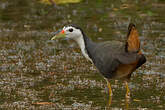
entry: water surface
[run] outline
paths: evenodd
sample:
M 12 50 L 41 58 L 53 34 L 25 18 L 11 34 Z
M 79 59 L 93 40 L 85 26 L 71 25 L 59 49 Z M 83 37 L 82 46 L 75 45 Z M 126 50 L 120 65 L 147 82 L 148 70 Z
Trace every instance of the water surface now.
M 94 1 L 88 0 L 84 0 L 78 3 L 70 3 L 53 5 L 44 4 L 36 0 L 11 0 L 1 0 L 0 3 L 0 82 L 0 108 L 5 109 L 9 108 L 14 109 L 90 109 L 97 110 L 109 108 L 113 110 L 124 109 L 139 109 L 137 110 L 146 109 L 152 110 L 165 109 L 165 30 L 165 14 L 163 14 L 165 9 L 165 2 L 162 0 L 143 1 L 133 0 L 120 0 L 116 1 L 110 0 L 98 0 Z M 108 106 L 109 101 L 106 82 L 93 65 L 90 64 L 82 55 L 78 47 L 75 42 L 61 40 L 57 41 L 50 41 L 53 32 L 68 24 L 78 24 L 90 38 L 96 42 L 100 42 L 110 40 L 120 41 L 124 42 L 126 37 L 128 24 L 131 22 L 135 23 L 139 32 L 142 51 L 148 59 L 144 66 L 135 71 L 129 84 L 131 91 L 131 98 L 129 102 L 125 98 L 125 87 L 122 81 L 111 80 L 113 90 L 113 94 L 111 105 Z

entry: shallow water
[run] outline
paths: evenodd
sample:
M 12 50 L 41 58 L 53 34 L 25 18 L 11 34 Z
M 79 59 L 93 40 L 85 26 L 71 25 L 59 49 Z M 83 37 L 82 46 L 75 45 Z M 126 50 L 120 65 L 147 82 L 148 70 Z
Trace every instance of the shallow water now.
M 66 109 L 94 109 L 113 109 L 111 110 L 125 109 L 152 110 L 165 109 L 165 30 L 165 17 L 164 12 L 165 2 L 162 0 L 142 1 L 134 0 L 136 1 L 126 0 L 117 1 L 107 0 L 99 0 L 95 1 L 85 0 L 81 2 L 72 4 L 58 4 L 58 6 L 43 4 L 35 0 L 11 0 L 1 0 L 0 3 L 0 82 L 0 108 L 3 109 Z M 67 24 L 76 24 L 80 26 L 88 36 L 97 42 L 112 40 L 120 41 L 124 42 L 126 37 L 128 24 L 133 21 L 137 26 L 139 32 L 141 43 L 141 47 L 143 52 L 147 58 L 146 64 L 136 71 L 134 73 L 129 84 L 131 91 L 131 98 L 129 101 L 125 99 L 125 87 L 123 82 L 115 80 L 111 81 L 113 92 L 111 104 L 109 105 L 109 101 L 106 82 L 93 65 L 86 61 L 75 42 L 62 40 L 56 41 L 51 41 L 52 33 Z

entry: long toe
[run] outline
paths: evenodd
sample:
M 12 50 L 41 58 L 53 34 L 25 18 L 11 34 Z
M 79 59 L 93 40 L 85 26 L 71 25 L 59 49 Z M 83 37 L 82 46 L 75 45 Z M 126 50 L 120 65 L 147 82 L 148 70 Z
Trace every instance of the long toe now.
M 125 82 L 126 88 L 126 98 L 130 98 L 130 90 L 128 86 L 128 84 L 129 83 Z
M 109 96 L 113 96 L 112 88 L 109 88 Z
M 125 97 L 129 99 L 130 97 L 131 99 L 130 95 L 130 92 L 127 92 L 125 96 Z

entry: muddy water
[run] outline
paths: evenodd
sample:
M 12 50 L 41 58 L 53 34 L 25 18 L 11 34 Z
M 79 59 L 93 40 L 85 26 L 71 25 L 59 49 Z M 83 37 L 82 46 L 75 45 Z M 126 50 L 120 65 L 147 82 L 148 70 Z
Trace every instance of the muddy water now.
M 152 110 L 165 109 L 165 26 L 165 16 L 164 12 L 165 8 L 165 2 L 162 0 L 142 1 L 120 0 L 122 1 L 102 0 L 95 1 L 85 0 L 78 3 L 58 4 L 57 6 L 44 4 L 39 2 L 36 0 L 11 0 L 1 0 L 0 3 L 0 79 L 0 108 L 5 109 L 18 109 L 22 110 L 29 109 L 87 109 L 110 109 L 114 110 L 123 109 L 148 109 Z M 53 32 L 67 24 L 73 23 L 78 25 L 83 28 L 84 32 L 95 41 L 98 42 L 110 40 L 123 41 L 124 43 L 127 32 L 127 27 L 130 22 L 134 22 L 138 28 L 143 52 L 147 57 L 147 61 L 145 65 L 136 71 L 134 73 L 129 84 L 131 91 L 131 98 L 129 101 L 125 99 L 125 87 L 121 81 L 111 81 L 113 90 L 113 95 L 110 106 L 106 83 L 95 67 L 85 60 L 78 47 L 74 42 L 62 40 L 58 41 L 50 41 Z

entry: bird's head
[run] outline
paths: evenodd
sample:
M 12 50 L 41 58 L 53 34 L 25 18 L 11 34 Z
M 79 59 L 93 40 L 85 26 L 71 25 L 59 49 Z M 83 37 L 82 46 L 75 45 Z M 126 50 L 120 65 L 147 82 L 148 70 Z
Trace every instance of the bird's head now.
M 70 39 L 75 40 L 82 36 L 82 32 L 80 28 L 76 26 L 70 25 L 66 26 L 64 26 L 63 29 L 61 29 L 54 33 L 56 34 L 50 39 L 53 40 L 61 38 L 66 38 Z

